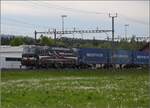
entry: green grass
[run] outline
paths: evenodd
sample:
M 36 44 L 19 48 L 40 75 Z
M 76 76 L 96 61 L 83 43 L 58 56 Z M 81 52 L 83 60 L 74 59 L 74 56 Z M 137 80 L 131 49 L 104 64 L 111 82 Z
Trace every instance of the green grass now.
M 149 78 L 149 74 L 147 69 L 134 69 L 112 70 L 106 70 L 100 69 L 102 70 L 30 70 L 14 71 L 16 70 L 3 71 L 1 74 L 1 100 L 2 108 L 138 108 L 136 107 L 143 108 L 149 108 L 150 106 L 149 101 L 150 103 L 149 89 L 150 85 Z

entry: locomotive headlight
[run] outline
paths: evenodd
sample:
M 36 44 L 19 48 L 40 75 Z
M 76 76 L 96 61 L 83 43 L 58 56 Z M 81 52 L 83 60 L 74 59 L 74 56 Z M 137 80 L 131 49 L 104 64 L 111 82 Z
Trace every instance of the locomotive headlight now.
M 23 60 L 27 60 L 29 58 L 25 57 L 22 57 Z
M 36 60 L 36 58 L 34 57 L 23 57 L 23 60 Z
M 31 57 L 28 59 L 32 60 L 36 60 L 36 58 L 35 57 Z

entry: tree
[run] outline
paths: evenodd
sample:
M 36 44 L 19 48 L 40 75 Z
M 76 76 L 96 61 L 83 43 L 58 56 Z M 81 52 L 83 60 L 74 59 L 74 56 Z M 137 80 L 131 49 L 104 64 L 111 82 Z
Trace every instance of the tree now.
M 95 38 L 94 36 L 93 39 L 93 43 L 92 43 L 94 47 L 97 47 L 98 46 L 98 42 Z
M 136 43 L 135 37 L 137 36 L 133 35 L 132 36 L 132 37 L 130 41 L 132 43 Z
M 41 36 L 40 40 L 40 44 L 45 45 L 53 45 L 54 44 L 54 40 L 51 40 L 53 39 L 46 37 L 48 36 Z
M 90 43 L 85 43 L 81 45 L 80 46 L 80 47 L 85 48 L 93 48 L 93 45 Z
M 60 40 L 59 41 L 58 40 L 56 44 L 59 46 L 64 46 L 65 48 L 65 43 Z
M 112 46 L 111 42 L 101 42 L 98 47 L 101 48 L 112 48 Z
M 18 46 L 23 44 L 24 42 L 23 43 L 23 38 L 21 37 L 15 37 L 12 41 L 11 39 L 10 45 L 13 46 Z
M 15 38 L 13 37 L 9 37 L 11 38 L 7 37 L 1 37 L 1 45 L 10 45 L 10 42 Z
M 23 40 L 24 44 L 28 45 L 32 45 L 35 44 L 35 40 L 32 38 L 27 36 L 23 38 Z
M 129 45 L 130 43 L 125 39 L 121 39 L 117 46 L 117 49 L 126 49 L 126 50 L 130 48 Z

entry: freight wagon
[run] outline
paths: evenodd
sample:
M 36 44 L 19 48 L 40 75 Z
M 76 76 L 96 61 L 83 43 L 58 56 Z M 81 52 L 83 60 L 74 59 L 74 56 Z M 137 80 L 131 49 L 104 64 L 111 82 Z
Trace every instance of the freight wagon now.
M 150 64 L 150 53 L 147 52 L 135 51 L 133 53 L 133 63 L 137 65 L 146 65 Z
M 108 64 L 109 60 L 108 55 L 109 53 L 109 49 L 105 49 L 93 48 L 82 48 L 78 49 L 78 63 L 79 67 L 98 67 L 96 66 L 101 67 L 105 65 Z

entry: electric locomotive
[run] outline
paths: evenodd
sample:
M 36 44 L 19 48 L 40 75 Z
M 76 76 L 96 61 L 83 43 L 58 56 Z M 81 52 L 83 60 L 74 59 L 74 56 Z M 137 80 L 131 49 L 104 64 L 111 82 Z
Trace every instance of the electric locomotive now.
M 74 49 L 70 48 L 58 47 L 40 46 L 27 46 L 26 48 L 25 46 L 22 56 L 22 63 L 21 61 L 22 65 L 23 65 L 27 67 L 46 68 L 60 68 L 69 67 L 73 67 L 77 66 L 77 57 Z

